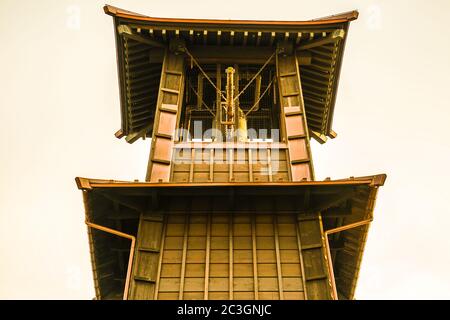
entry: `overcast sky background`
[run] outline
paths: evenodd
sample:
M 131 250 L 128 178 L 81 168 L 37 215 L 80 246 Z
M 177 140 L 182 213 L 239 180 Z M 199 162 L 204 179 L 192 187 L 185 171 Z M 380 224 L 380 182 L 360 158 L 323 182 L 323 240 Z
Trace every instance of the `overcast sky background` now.
M 317 179 L 388 173 L 386 185 L 380 189 L 361 269 L 356 299 L 450 299 L 450 238 L 447 234 L 450 221 L 449 198 L 449 182 L 450 145 L 448 141 L 450 73 L 449 1 L 320 1 L 314 0 L 278 1 L 194 1 L 178 0 L 128 1 L 110 0 L 109 4 L 152 16 L 169 17 L 235 19 L 305 20 L 355 9 L 360 11 L 360 18 L 351 24 L 342 69 L 333 126 L 339 137 L 323 145 L 313 142 L 313 156 Z M 104 1 L 58 0 L 26 1 L 0 0 L 0 260 L 0 299 L 93 299 L 94 292 L 81 192 L 76 188 L 75 176 L 127 180 L 144 179 L 150 140 L 128 144 L 112 135 L 120 126 L 119 100 L 112 18 L 103 14 Z

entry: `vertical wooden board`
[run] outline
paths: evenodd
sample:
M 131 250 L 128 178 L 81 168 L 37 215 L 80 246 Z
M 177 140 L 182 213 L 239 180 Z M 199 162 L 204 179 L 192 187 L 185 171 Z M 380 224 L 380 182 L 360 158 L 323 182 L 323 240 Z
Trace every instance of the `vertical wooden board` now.
M 184 290 L 186 291 L 197 292 L 202 292 L 204 289 L 204 278 L 190 278 L 186 277 L 185 280 Z M 203 294 L 200 298 L 201 299 L 203 298 Z M 183 297 L 186 298 L 186 296 Z
M 169 223 L 167 226 L 166 236 L 172 236 L 183 237 L 185 227 L 183 223 Z
M 302 278 L 300 277 L 283 277 L 283 291 L 303 291 L 303 285 Z
M 164 138 L 155 137 L 155 139 L 154 156 L 153 154 L 154 159 L 162 160 L 167 161 L 171 161 L 172 157 L 172 147 L 173 143 L 170 139 Z
M 150 180 L 148 181 L 153 182 L 168 181 L 170 177 L 170 166 L 168 165 L 157 163 L 152 163 Z
M 278 223 L 278 229 L 279 235 L 280 237 L 287 236 L 295 237 L 296 235 L 296 225 L 293 223 Z
M 224 292 L 210 292 L 209 295 L 210 300 L 227 300 L 229 299 L 229 295 L 228 291 Z
M 278 160 L 275 158 L 271 157 L 272 162 L 271 165 L 273 173 L 278 172 L 287 172 L 288 170 L 288 166 L 286 160 Z M 277 153 L 272 153 L 275 154 Z
M 213 263 L 228 263 L 229 257 L 229 251 L 227 250 L 211 250 L 210 253 L 210 262 Z
M 254 281 L 253 277 L 234 277 L 233 280 L 233 290 L 236 291 L 241 291 L 253 292 L 254 290 Z
M 158 300 L 177 300 L 178 298 L 178 292 L 160 292 L 158 295 Z
M 178 293 L 180 285 L 180 278 L 162 278 L 161 277 L 160 282 L 159 292 L 176 292 Z
M 260 292 L 259 295 L 260 300 L 279 300 L 279 293 L 276 291 L 272 291 L 274 292 Z
M 277 275 L 277 268 L 275 263 L 261 263 L 258 259 L 258 277 L 276 277 Z
M 194 164 L 194 172 L 200 172 L 209 173 L 210 167 L 209 163 L 205 158 L 204 160 L 200 160 Z
M 268 224 L 258 223 L 256 226 L 256 234 L 258 237 L 263 236 L 272 236 L 274 235 L 273 226 L 272 224 Z
M 145 221 L 141 223 L 141 228 L 139 232 L 141 236 L 140 238 L 139 247 L 149 248 L 158 250 L 160 246 L 161 237 L 162 229 L 162 223 L 158 222 L 149 222 Z
M 252 250 L 239 250 L 235 249 L 233 250 L 234 256 L 234 263 L 252 263 Z
M 213 236 L 215 237 L 211 237 L 211 249 L 222 249 L 227 250 L 229 247 L 229 241 L 228 237 L 221 237 Z
M 331 297 L 329 293 L 329 287 L 326 279 L 322 280 L 318 280 L 308 281 L 307 284 L 307 289 L 308 299 L 311 300 L 327 300 L 331 299 Z
M 323 237 L 320 227 L 320 223 L 318 219 L 316 220 L 310 220 L 300 221 L 299 224 L 301 238 L 302 246 L 308 246 L 322 243 L 322 235 Z
M 257 259 L 258 263 L 275 263 L 276 261 L 276 257 L 275 252 L 273 249 L 269 250 L 265 250 L 257 249 Z
M 278 291 L 279 287 L 278 286 L 278 279 L 275 277 L 265 277 L 263 278 L 259 278 L 258 281 L 258 287 L 260 292 L 274 291 Z
M 205 250 L 206 248 L 206 237 L 202 236 L 189 236 L 188 241 L 188 249 L 196 249 Z
M 203 263 L 187 263 L 186 266 L 186 271 L 185 276 L 188 277 L 204 277 L 205 273 L 205 264 Z
M 155 285 L 153 283 L 141 281 L 135 281 L 135 285 L 131 288 L 131 292 L 130 299 L 137 300 L 147 300 L 152 299 L 152 298 L 154 294 L 154 289 Z
M 250 236 L 251 234 L 251 224 L 238 223 L 233 225 L 233 236 Z
M 164 278 L 171 277 L 179 277 L 181 270 L 181 264 L 177 263 L 163 263 L 161 267 L 161 277 L 166 277 Z
M 203 300 L 204 295 L 203 292 L 186 292 L 185 290 L 183 297 L 184 300 Z
M 229 178 L 229 176 L 228 172 L 218 172 L 214 171 L 213 176 L 213 177 L 214 182 L 228 182 Z
M 297 237 L 295 236 L 281 236 L 279 237 L 280 249 L 294 249 L 298 250 L 298 246 Z
M 253 181 L 256 182 L 269 182 L 269 176 L 267 172 L 255 172 L 254 170 L 253 175 Z
M 227 288 L 229 288 L 228 283 L 229 285 L 229 279 L 227 278 L 217 278 L 211 277 L 209 280 L 209 284 L 210 296 L 212 299 L 212 292 L 216 291 L 226 291 L 230 290 Z M 226 298 L 223 299 L 228 299 L 228 291 L 226 297 Z
M 288 144 L 289 146 L 291 161 L 295 161 L 309 159 L 307 147 L 306 139 L 292 139 L 294 140 L 289 140 Z
M 299 164 L 295 164 L 291 166 L 291 170 L 292 178 L 293 181 L 300 181 L 304 179 L 310 180 L 311 176 L 310 165 L 306 163 L 303 163 Z
M 209 172 L 194 172 L 193 177 L 193 182 L 203 183 L 210 182 Z
M 211 227 L 211 235 L 214 236 L 227 236 L 228 234 L 228 224 L 217 223 L 213 223 Z
M 176 114 L 161 111 L 160 114 L 158 130 L 158 134 L 173 136 L 175 132 L 176 124 Z
M 282 263 L 298 263 L 300 262 L 299 253 L 298 249 L 292 250 L 294 249 L 284 249 L 280 250 L 280 259 Z
M 306 279 L 313 277 L 321 276 L 323 275 L 327 275 L 327 270 L 324 264 L 324 257 L 321 249 L 312 249 L 310 250 L 303 250 L 302 255 L 303 253 L 303 258 L 305 270 Z
M 229 267 L 228 263 L 210 263 L 210 276 L 211 278 L 218 277 L 228 277 L 228 273 Z
M 234 294 L 234 300 L 253 300 L 255 299 L 254 292 L 245 292 L 235 291 Z
M 164 244 L 164 249 L 182 249 L 183 237 L 175 236 L 166 236 Z
M 285 291 L 284 296 L 285 300 L 305 300 L 304 292 L 288 292 L 290 291 L 286 292 Z
M 252 238 L 249 236 L 235 236 L 233 240 L 234 240 L 233 247 L 235 249 L 252 249 Z
M 283 88 L 281 92 L 283 96 L 291 94 L 296 92 L 299 93 L 299 83 L 298 83 L 296 75 L 292 76 L 286 77 L 281 77 L 280 83 L 280 87 Z M 289 72 L 296 72 L 294 63 L 288 67 L 292 70 L 288 71 Z
M 253 275 L 253 264 L 249 263 L 237 263 L 233 266 L 234 268 L 233 273 L 234 277 L 238 278 L 239 277 L 252 277 Z
M 182 254 L 182 250 L 164 250 L 162 263 L 181 263 Z
M 248 182 L 249 180 L 249 173 L 247 172 L 235 172 L 233 173 L 234 181 L 237 182 Z
M 191 250 L 187 250 L 187 258 L 186 262 L 189 263 L 204 263 L 205 259 L 205 254 L 206 254 L 205 250 L 195 250 L 189 249 Z
M 302 276 L 301 271 L 301 267 L 300 262 L 295 262 L 297 263 L 282 263 L 281 265 L 282 273 L 283 277 L 300 277 Z
M 139 251 L 138 256 L 136 263 L 138 269 L 134 272 L 135 275 L 149 279 L 154 280 L 156 280 L 156 274 L 158 266 L 159 258 L 159 253 L 140 252 Z
M 188 235 L 191 236 L 200 236 L 205 237 L 206 235 L 206 225 L 203 223 L 190 223 L 189 231 Z

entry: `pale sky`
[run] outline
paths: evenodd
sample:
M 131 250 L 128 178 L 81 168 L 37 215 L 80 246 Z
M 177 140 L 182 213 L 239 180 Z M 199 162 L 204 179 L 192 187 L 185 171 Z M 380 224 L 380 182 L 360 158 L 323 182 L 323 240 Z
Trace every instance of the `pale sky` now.
M 174 0 L 130 1 L 110 0 L 109 4 L 152 16 L 196 18 L 302 20 L 358 9 L 361 17 L 351 24 L 342 69 L 333 126 L 339 137 L 323 145 L 313 142 L 313 156 L 317 179 L 336 178 L 387 173 L 386 185 L 380 189 L 361 269 L 356 295 L 356 299 L 450 299 L 450 237 L 446 234 L 450 223 L 449 182 L 450 145 L 448 141 L 450 73 L 449 1 L 356 1 L 278 0 L 274 2 L 232 0 L 222 1 L 198 1 Z M 75 176 L 127 180 L 144 179 L 150 140 L 129 144 L 114 137 L 114 132 L 120 128 L 119 100 L 112 18 L 103 13 L 104 0 L 48 0 L 34 1 L 0 0 L 0 148 L 0 299 L 93 299 L 94 292 L 81 192 L 75 187 Z

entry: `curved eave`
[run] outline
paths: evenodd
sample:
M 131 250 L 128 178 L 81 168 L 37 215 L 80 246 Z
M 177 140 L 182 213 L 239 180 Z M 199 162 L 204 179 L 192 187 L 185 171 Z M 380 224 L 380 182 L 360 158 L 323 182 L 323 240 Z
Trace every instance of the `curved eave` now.
M 159 201 L 156 197 L 165 197 L 163 203 L 170 203 L 169 199 L 175 200 L 179 197 L 203 196 L 207 197 L 222 196 L 231 192 L 237 196 L 259 195 L 265 197 L 288 196 L 298 198 L 303 198 L 307 189 L 315 204 L 327 202 L 326 193 L 330 198 L 340 194 L 351 202 L 350 210 L 346 206 L 348 202 L 344 201 L 339 205 L 321 209 L 324 230 L 332 229 L 360 221 L 372 218 L 375 204 L 375 200 L 379 187 L 384 185 L 386 174 L 372 176 L 335 180 L 276 183 L 163 183 L 133 182 L 80 178 L 76 178 L 77 187 L 83 191 L 86 211 L 86 216 L 93 222 L 114 228 L 107 216 L 111 214 L 113 200 L 118 199 L 128 206 L 142 210 L 149 205 L 149 199 Z M 341 232 L 342 247 L 333 258 L 337 289 L 340 299 L 353 299 L 367 236 L 368 225 L 358 228 Z M 98 267 L 109 263 L 100 255 L 101 250 L 97 248 L 100 234 L 96 233 L 89 236 L 96 289 L 98 299 L 105 295 L 105 288 L 112 282 L 104 278 L 118 262 L 102 269 Z M 350 189 L 355 191 L 350 198 L 346 198 Z
M 185 24 L 189 25 L 204 24 L 231 25 L 254 25 L 258 26 L 265 25 L 297 26 L 314 25 L 322 25 L 349 22 L 358 18 L 358 11 L 351 11 L 344 13 L 316 19 L 301 21 L 284 21 L 262 20 L 231 20 L 209 19 L 196 19 L 174 18 L 168 18 L 152 17 L 136 13 L 109 5 L 104 5 L 104 12 L 110 16 L 117 17 L 139 21 L 144 21 L 149 22 Z

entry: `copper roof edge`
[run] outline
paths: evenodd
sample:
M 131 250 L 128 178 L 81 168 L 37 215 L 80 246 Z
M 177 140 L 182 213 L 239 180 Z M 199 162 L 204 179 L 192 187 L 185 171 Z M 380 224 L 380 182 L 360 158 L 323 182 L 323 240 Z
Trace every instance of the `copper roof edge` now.
M 346 179 L 332 180 L 327 179 L 323 181 L 274 182 L 254 183 L 249 182 L 213 183 L 209 182 L 205 183 L 159 183 L 131 181 L 123 181 L 107 179 L 95 179 L 80 177 L 75 178 L 78 189 L 83 190 L 90 190 L 97 187 L 229 187 L 250 186 L 254 187 L 287 186 L 312 186 L 335 185 L 369 185 L 373 187 L 383 186 L 387 176 L 386 174 L 378 174 L 378 175 L 359 177 L 351 177 Z
M 357 19 L 359 14 L 357 10 L 342 13 L 319 18 L 309 20 L 297 21 L 284 21 L 262 20 L 232 20 L 210 19 L 198 19 L 176 18 L 170 18 L 152 17 L 126 10 L 106 4 L 103 8 L 105 13 L 106 14 L 115 17 L 119 17 L 143 21 L 177 23 L 206 24 L 240 24 L 263 25 L 322 25 L 336 23 L 349 22 Z

